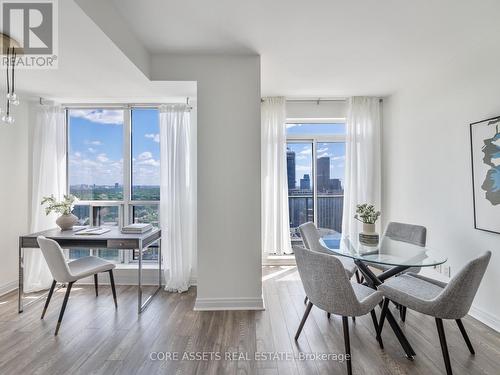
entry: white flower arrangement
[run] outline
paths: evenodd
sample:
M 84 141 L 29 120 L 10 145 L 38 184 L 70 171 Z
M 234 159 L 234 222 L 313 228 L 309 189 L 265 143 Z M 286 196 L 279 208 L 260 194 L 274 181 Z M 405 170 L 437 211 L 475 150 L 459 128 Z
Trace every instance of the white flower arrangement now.
M 64 196 L 62 201 L 57 201 L 53 195 L 45 197 L 44 196 L 41 202 L 41 205 L 46 205 L 45 210 L 46 216 L 53 212 L 58 213 L 62 215 L 67 215 L 71 214 L 74 207 L 78 200 L 75 196 L 69 194 Z
M 380 211 L 375 211 L 375 209 L 374 205 L 365 203 L 366 204 L 358 204 L 356 207 L 356 214 L 354 218 L 365 224 L 375 224 L 375 223 L 379 217 L 380 217 L 381 213 Z

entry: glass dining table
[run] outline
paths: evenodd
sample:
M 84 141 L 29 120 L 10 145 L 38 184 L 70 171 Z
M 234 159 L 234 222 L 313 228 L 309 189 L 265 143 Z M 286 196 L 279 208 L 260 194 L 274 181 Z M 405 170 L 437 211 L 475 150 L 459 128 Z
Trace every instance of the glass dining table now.
M 348 237 L 342 237 L 338 234 L 324 236 L 320 240 L 321 244 L 330 250 L 334 255 L 352 258 L 357 267 L 364 277 L 364 284 L 375 289 L 387 279 L 407 270 L 411 268 L 431 267 L 445 263 L 447 258 L 436 252 L 420 246 L 383 236 L 377 246 L 368 246 L 361 243 L 356 239 L 352 239 Z M 395 319 L 392 313 L 388 309 L 386 318 L 404 350 L 408 359 L 413 359 L 415 353 Z M 376 275 L 368 266 L 377 266 L 384 271 Z

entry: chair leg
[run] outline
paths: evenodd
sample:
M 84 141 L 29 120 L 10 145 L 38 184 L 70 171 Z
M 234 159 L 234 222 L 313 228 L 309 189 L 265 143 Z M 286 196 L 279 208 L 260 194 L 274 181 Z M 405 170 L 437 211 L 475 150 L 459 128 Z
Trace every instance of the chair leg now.
M 377 339 L 381 339 L 381 334 L 383 327 L 387 311 L 390 300 L 386 298 L 384 298 L 382 308 L 380 319 L 378 326 Z
M 404 321 L 405 323 L 406 315 L 406 306 L 404 306 L 400 305 L 399 309 L 400 313 L 400 317 L 403 323 Z
M 462 322 L 461 319 L 457 319 L 456 322 L 464 339 L 469 350 L 471 354 L 475 355 L 475 351 L 470 340 Z
M 110 283 L 111 285 L 112 291 L 115 307 L 116 309 L 117 307 L 117 301 L 115 285 L 114 281 L 113 270 L 109 270 Z
M 300 335 L 304 325 L 307 319 L 313 305 L 310 301 L 309 301 L 305 311 L 302 319 L 299 326 L 295 336 L 295 340 L 297 341 Z
M 98 277 L 97 273 L 92 276 L 94 276 L 94 280 L 95 292 L 97 298 L 98 296 Z
M 442 319 L 438 318 L 435 318 L 439 337 L 442 351 L 443 358 L 445 363 L 446 371 L 447 375 L 452 375 L 452 371 L 449 354 L 443 324 Z
M 45 303 L 41 317 L 41 319 L 43 319 L 47 309 L 52 296 L 56 285 L 56 280 L 53 280 L 53 282 L 50 289 Z
M 360 276 L 358 270 L 355 270 L 355 276 L 358 284 L 361 283 Z
M 67 288 L 63 302 L 59 316 L 55 332 L 55 335 L 57 335 L 61 324 L 62 320 L 66 307 L 69 297 L 72 286 L 74 282 L 69 282 L 67 286 Z
M 375 310 L 371 310 L 370 312 L 375 330 L 377 340 L 381 349 L 384 349 L 382 340 L 380 336 L 378 335 L 379 329 L 376 315 Z
M 304 299 L 304 304 L 307 304 L 308 298 L 306 295 Z
M 344 340 L 345 344 L 346 358 L 347 371 L 348 375 L 352 375 L 352 369 L 351 358 L 350 347 L 349 330 L 348 321 L 348 317 L 344 316 L 342 318 L 343 324 Z

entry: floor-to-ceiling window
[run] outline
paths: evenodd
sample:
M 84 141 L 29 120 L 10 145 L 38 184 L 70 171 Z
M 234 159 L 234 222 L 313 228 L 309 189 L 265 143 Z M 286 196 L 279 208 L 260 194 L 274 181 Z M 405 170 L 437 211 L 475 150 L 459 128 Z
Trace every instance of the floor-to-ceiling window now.
M 342 221 L 345 163 L 345 124 L 340 123 L 287 123 L 287 165 L 290 232 L 292 241 L 301 241 L 298 226 L 308 221 L 313 221 L 320 228 L 328 232 L 341 234 Z
M 157 226 L 159 222 L 158 206 L 160 197 L 160 163 L 159 116 L 158 109 L 153 107 L 142 107 L 124 106 L 109 108 L 68 108 L 67 113 L 68 157 L 68 191 L 80 200 L 74 211 L 80 220 L 81 225 L 117 225 L 135 222 L 151 223 Z M 130 262 L 136 259 L 136 255 L 126 251 L 108 249 L 104 250 L 92 250 L 97 255 L 116 262 Z M 73 259 L 90 254 L 91 250 L 84 249 L 71 249 L 68 256 Z M 157 247 L 153 246 L 144 253 L 144 259 L 153 261 L 158 259 Z

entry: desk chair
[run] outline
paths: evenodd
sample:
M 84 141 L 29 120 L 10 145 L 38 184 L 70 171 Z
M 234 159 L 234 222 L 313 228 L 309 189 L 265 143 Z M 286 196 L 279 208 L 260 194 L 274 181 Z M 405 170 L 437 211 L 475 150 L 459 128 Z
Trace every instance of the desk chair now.
M 60 245 L 56 241 L 39 236 L 37 240 L 43 255 L 46 261 L 53 278 L 53 282 L 49 291 L 41 317 L 43 319 L 49 304 L 57 282 L 63 283 L 67 283 L 66 291 L 55 331 L 56 336 L 59 330 L 73 284 L 77 281 L 94 274 L 94 279 L 96 296 L 98 296 L 97 274 L 103 272 L 109 272 L 111 286 L 115 307 L 117 307 L 117 303 L 113 272 L 115 265 L 101 258 L 93 256 L 83 257 L 67 263 Z

